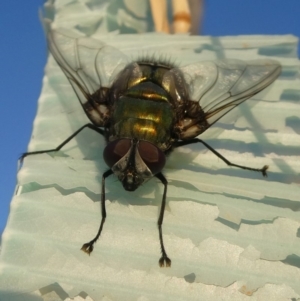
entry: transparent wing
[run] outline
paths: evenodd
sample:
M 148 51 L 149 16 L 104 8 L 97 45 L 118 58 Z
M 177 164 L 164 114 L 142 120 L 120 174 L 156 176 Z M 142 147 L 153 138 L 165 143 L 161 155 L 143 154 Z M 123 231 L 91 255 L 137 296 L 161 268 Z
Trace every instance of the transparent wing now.
M 232 109 L 270 85 L 279 75 L 281 71 L 281 65 L 277 62 L 273 60 L 258 60 L 252 61 L 224 60 L 212 62 L 202 62 L 184 67 L 180 69 L 183 74 L 188 86 L 191 100 L 197 101 L 202 109 L 207 123 L 207 128 L 213 124 Z
M 57 63 L 65 74 L 72 86 L 86 114 L 95 125 L 103 127 L 105 119 L 109 113 L 106 93 L 116 76 L 129 62 L 127 57 L 115 48 L 93 39 L 75 36 L 68 31 L 60 30 L 50 30 L 47 35 L 48 45 L 50 51 Z

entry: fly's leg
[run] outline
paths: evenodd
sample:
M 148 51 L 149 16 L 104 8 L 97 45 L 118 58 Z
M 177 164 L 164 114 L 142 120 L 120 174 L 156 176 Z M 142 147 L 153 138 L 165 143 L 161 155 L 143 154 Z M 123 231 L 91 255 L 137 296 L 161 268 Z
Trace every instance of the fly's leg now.
M 86 124 L 80 128 L 70 136 L 58 146 L 56 148 L 52 149 L 36 151 L 24 153 L 22 155 L 20 158 L 20 162 L 22 163 L 25 157 L 29 156 L 30 155 L 41 154 L 45 153 L 54 152 L 58 151 L 64 146 L 78 134 L 85 128 L 89 128 L 104 136 L 104 130 L 101 129 L 94 125 L 89 123 L 90 124 Z
M 236 167 L 248 170 L 254 171 L 261 172 L 264 177 L 267 177 L 267 173 L 268 165 L 266 165 L 261 168 L 254 168 L 246 166 L 235 164 L 231 162 L 224 157 L 212 147 L 202 140 L 197 138 L 195 138 L 193 139 L 184 141 L 180 141 L 176 143 L 174 147 L 178 147 L 186 145 L 200 142 L 201 143 L 208 149 L 213 153 L 227 164 L 227 165 Z
M 155 175 L 162 183 L 164 185 L 164 189 L 161 207 L 159 216 L 157 224 L 158 224 L 159 236 L 160 243 L 162 256 L 161 257 L 159 260 L 159 266 L 162 267 L 167 266 L 165 267 L 170 267 L 171 265 L 171 261 L 169 257 L 168 257 L 164 247 L 162 231 L 162 226 L 164 215 L 165 208 L 166 202 L 167 187 L 168 183 L 166 179 L 162 173 L 159 173 Z
M 97 241 L 101 234 L 106 217 L 105 198 L 105 179 L 109 176 L 113 174 L 113 172 L 111 169 L 107 171 L 102 175 L 102 179 L 101 198 L 101 211 L 102 217 L 99 229 L 96 236 L 89 242 L 84 244 L 83 245 L 81 249 L 81 250 L 90 255 L 90 254 L 93 250 L 94 246 L 94 243 Z

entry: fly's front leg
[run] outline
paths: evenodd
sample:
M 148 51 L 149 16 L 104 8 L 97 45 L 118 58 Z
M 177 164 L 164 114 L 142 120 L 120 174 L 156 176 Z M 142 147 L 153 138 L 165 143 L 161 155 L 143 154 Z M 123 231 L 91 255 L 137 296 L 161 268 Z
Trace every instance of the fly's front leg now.
M 168 183 L 166 179 L 162 173 L 159 173 L 155 175 L 162 183 L 164 185 L 164 189 L 161 207 L 159 216 L 157 224 L 158 224 L 159 236 L 160 243 L 162 256 L 161 257 L 159 260 L 159 266 L 162 267 L 167 266 L 165 267 L 170 267 L 171 265 L 171 261 L 169 257 L 168 257 L 164 247 L 162 231 L 162 226 L 164 215 L 165 208 L 166 202 L 167 187 Z
M 267 177 L 267 173 L 268 165 L 265 165 L 261 168 L 254 168 L 246 166 L 240 165 L 233 163 L 228 160 L 213 148 L 205 142 L 203 140 L 196 138 L 189 140 L 178 141 L 174 146 L 174 147 L 178 147 L 186 145 L 200 142 L 201 143 L 208 149 L 223 161 L 228 165 L 231 166 L 237 167 L 243 169 L 254 171 L 261 172 L 264 177 Z
M 52 149 L 44 150 L 29 152 L 24 153 L 20 158 L 20 162 L 22 163 L 25 157 L 29 156 L 30 155 L 42 154 L 44 153 L 57 152 L 78 134 L 85 128 L 89 128 L 104 136 L 104 131 L 96 126 L 90 123 L 88 124 L 86 124 L 80 128 L 70 136 L 58 146 L 56 148 Z
M 99 229 L 96 235 L 90 242 L 83 244 L 81 250 L 90 255 L 94 248 L 94 243 L 97 241 L 101 234 L 105 220 L 106 220 L 106 216 L 105 197 L 105 179 L 113 173 L 111 169 L 103 173 L 102 177 L 101 196 L 101 211 L 102 217 Z

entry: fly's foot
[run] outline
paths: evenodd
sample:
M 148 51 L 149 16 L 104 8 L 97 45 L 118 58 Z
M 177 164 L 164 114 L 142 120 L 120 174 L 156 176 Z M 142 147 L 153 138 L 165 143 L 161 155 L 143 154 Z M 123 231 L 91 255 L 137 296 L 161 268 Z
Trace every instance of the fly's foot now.
M 267 177 L 267 172 L 266 172 L 269 166 L 267 165 L 263 166 L 263 168 L 261 170 L 262 173 L 264 177 Z
M 159 260 L 159 266 L 162 267 L 170 267 L 171 265 L 171 261 L 168 257 L 167 255 L 163 255 Z
M 92 240 L 91 242 L 83 244 L 82 248 L 81 249 L 81 250 L 89 255 L 91 255 L 89 254 L 93 251 L 94 245 L 93 247 L 94 242 Z

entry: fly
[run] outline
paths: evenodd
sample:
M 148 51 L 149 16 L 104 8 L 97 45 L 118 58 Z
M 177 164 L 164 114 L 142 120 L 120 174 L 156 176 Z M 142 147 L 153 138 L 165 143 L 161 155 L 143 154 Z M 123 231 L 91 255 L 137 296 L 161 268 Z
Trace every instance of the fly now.
M 84 125 L 54 149 L 43 150 L 23 153 L 21 161 L 27 156 L 58 151 L 86 127 L 106 138 L 107 144 L 102 153 L 108 168 L 102 175 L 101 202 L 102 217 L 99 229 L 95 237 L 80 248 L 89 255 L 93 251 L 95 243 L 101 234 L 106 217 L 105 198 L 105 179 L 114 173 L 127 191 L 134 191 L 149 178 L 156 177 L 163 184 L 164 188 L 159 216 L 157 221 L 161 251 L 160 267 L 171 266 L 171 261 L 164 247 L 162 230 L 168 183 L 162 172 L 166 161 L 166 154 L 170 153 L 174 148 L 195 143 L 201 143 L 228 165 L 248 170 L 261 172 L 265 177 L 268 166 L 257 168 L 235 164 L 229 161 L 205 142 L 197 137 L 224 115 L 274 82 L 281 72 L 281 64 L 272 60 L 259 60 L 246 62 L 231 59 L 212 62 L 200 62 L 183 67 L 177 67 L 167 62 L 147 58 L 132 62 L 125 55 L 115 48 L 95 40 L 83 38 L 74 38 L 62 31 L 50 30 L 47 36 L 50 51 L 72 86 L 90 122 Z

